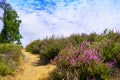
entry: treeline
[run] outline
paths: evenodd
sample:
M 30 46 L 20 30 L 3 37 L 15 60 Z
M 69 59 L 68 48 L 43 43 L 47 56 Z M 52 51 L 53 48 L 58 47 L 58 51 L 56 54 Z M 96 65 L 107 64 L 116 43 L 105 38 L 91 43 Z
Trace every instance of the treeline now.
M 111 67 L 116 66 L 120 66 L 120 33 L 119 31 L 113 32 L 115 31 L 105 29 L 103 33 L 99 34 L 94 33 L 88 34 L 83 33 L 81 34 L 73 34 L 69 37 L 67 37 L 55 38 L 54 36 L 40 40 L 36 40 L 32 42 L 26 46 L 26 50 L 31 52 L 34 54 L 39 54 L 41 59 L 47 62 L 51 62 L 50 61 L 57 66 L 57 69 L 51 73 L 51 75 L 50 79 L 53 80 L 92 80 L 90 79 L 97 80 L 107 80 L 109 75 L 111 71 Z

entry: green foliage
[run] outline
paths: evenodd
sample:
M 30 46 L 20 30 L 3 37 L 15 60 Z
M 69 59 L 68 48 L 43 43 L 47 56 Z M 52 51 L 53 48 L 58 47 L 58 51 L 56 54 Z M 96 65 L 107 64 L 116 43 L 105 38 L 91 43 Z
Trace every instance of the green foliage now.
M 114 41 L 115 42 L 119 42 L 120 40 L 120 32 L 119 31 L 113 32 L 115 31 L 109 30 L 109 31 L 106 29 L 103 34 L 104 38 L 103 36 L 103 39 L 109 39 Z
M 21 51 L 22 47 L 18 45 L 10 44 L 0 44 L 0 54 L 3 54 L 5 56 L 6 54 L 6 57 L 9 56 L 7 57 L 17 62 L 18 61 L 19 63 L 19 59 L 21 55 L 22 57 L 22 52 Z
M 34 40 L 34 41 L 27 45 L 26 47 L 26 51 L 30 52 L 34 54 L 35 52 L 35 54 L 39 54 L 40 52 L 41 44 L 40 40 Z
M 67 39 L 68 40 L 69 39 L 65 38 L 55 39 L 53 35 L 52 37 L 48 38 L 45 39 L 40 41 L 41 40 L 35 40 L 31 42 L 31 43 L 26 46 L 26 51 L 28 51 L 34 54 L 39 54 L 41 59 L 47 62 L 48 62 L 54 58 L 54 57 L 58 55 L 60 50 L 64 48 L 68 43 Z
M 52 37 L 48 39 L 47 38 L 42 41 L 41 42 L 40 55 L 41 59 L 46 60 L 44 61 L 48 61 L 54 59 L 54 57 L 56 57 L 59 53 L 60 50 L 64 48 L 67 44 L 67 42 L 64 38 L 60 39 L 56 39 L 53 37 Z
M 57 66 L 57 69 L 52 72 L 51 75 L 51 80 L 84 80 L 88 79 L 107 80 L 108 75 L 110 70 L 110 67 L 112 67 L 116 65 L 120 65 L 120 33 L 119 31 L 115 32 L 110 30 L 108 32 L 107 28 L 101 35 L 95 34 L 97 33 L 85 34 L 74 34 L 69 37 L 65 38 L 54 38 L 54 36 L 47 38 L 43 40 L 36 40 L 30 43 L 26 48 L 27 51 L 37 51 L 40 56 L 41 59 L 48 62 L 51 60 L 53 60 L 54 61 L 56 66 Z M 73 46 L 70 46 L 71 45 Z M 67 49 L 69 50 L 66 50 Z
M 90 80 L 94 79 L 99 80 L 107 80 L 109 72 L 109 66 L 108 68 L 107 64 L 103 63 L 104 62 L 101 55 L 96 48 L 90 48 L 90 43 L 88 42 L 83 42 L 79 47 L 69 46 L 61 51 L 61 53 L 54 59 L 54 63 L 57 67 L 57 69 L 51 73 L 51 80 Z
M 79 45 L 81 42 L 85 40 L 86 39 L 79 34 L 72 34 L 68 39 L 69 43 L 72 43 L 75 47 L 75 45 Z
M 13 72 L 11 71 L 9 66 L 4 63 L 6 62 L 1 62 L 0 60 L 0 75 L 12 74 L 11 73 Z
M 6 3 L 2 5 L 4 5 L 5 6 L 1 6 L 4 12 L 3 17 L 1 20 L 2 20 L 4 25 L 2 30 L 0 34 L 0 43 L 14 43 L 21 44 L 20 40 L 22 37 L 20 34 L 19 29 L 19 25 L 20 27 L 21 20 L 18 20 L 19 16 L 18 16 L 16 11 L 12 8 L 10 4 Z
M 109 62 L 107 61 L 115 61 L 116 57 L 119 55 L 120 47 L 119 45 L 114 42 L 110 40 L 106 40 L 108 41 L 104 41 L 100 43 L 100 49 L 101 47 L 100 51 L 102 54 L 105 60 L 105 61 Z
M 50 73 L 50 76 L 48 80 L 62 80 L 62 76 L 61 75 L 62 73 L 58 71 L 60 70 L 56 69 Z
M 116 31 L 117 32 L 115 32 L 111 30 L 107 31 L 109 30 L 105 29 L 103 34 L 100 36 L 102 37 L 101 41 L 95 43 L 98 44 L 94 46 L 99 46 L 99 50 L 101 53 L 106 63 L 107 62 L 112 61 L 116 62 L 117 65 L 119 65 L 120 61 L 120 44 L 119 46 L 120 42 L 120 33 Z
M 102 37 L 99 35 L 95 33 L 90 33 L 88 36 L 87 41 L 90 41 L 91 43 L 94 42 L 99 42 L 100 41 Z
M 23 56 L 22 52 L 21 51 L 22 47 L 21 49 L 21 46 L 12 44 L 0 44 L 0 75 L 4 75 L 11 74 L 16 68 L 20 63 L 21 59 Z
M 99 35 L 95 33 L 91 33 L 88 35 L 84 33 L 80 34 L 82 35 L 78 34 L 73 34 L 69 37 L 68 38 L 69 43 L 72 43 L 72 45 L 76 46 L 80 44 L 84 41 L 89 41 L 90 43 L 95 42 L 96 42 L 100 41 L 102 37 Z

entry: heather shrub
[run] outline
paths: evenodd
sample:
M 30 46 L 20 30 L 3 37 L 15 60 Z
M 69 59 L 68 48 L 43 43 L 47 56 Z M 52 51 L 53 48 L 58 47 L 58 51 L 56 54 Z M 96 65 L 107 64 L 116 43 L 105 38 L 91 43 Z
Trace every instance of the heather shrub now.
M 6 75 L 11 73 L 14 72 L 14 71 L 19 64 L 22 59 L 23 56 L 21 50 L 22 49 L 21 46 L 12 44 L 0 44 L 0 75 Z
M 118 31 L 114 32 L 116 31 L 108 30 L 107 29 L 103 31 L 105 32 L 102 34 L 104 36 L 103 39 L 105 38 L 113 40 L 116 42 L 119 42 L 120 40 L 120 32 Z
M 41 43 L 40 40 L 35 40 L 33 41 L 29 44 L 26 46 L 26 51 L 30 52 L 34 54 L 39 54 L 40 52 Z
M 101 41 L 102 37 L 102 36 L 97 34 L 94 32 L 92 33 L 90 33 L 87 38 L 87 41 L 91 42 L 89 43 L 97 42 Z
M 68 38 L 68 42 L 73 45 L 75 46 L 80 44 L 81 42 L 85 40 L 85 37 L 83 37 L 79 34 L 73 34 L 69 37 Z
M 93 42 L 101 40 L 100 39 L 100 35 L 95 34 L 97 33 L 92 33 L 88 35 L 88 34 L 83 33 L 81 34 L 73 34 L 69 37 L 68 38 L 69 41 L 72 45 L 77 46 L 83 42 L 84 41 L 88 41 L 92 43 Z
M 56 38 L 53 37 L 49 38 L 47 40 L 47 38 L 42 41 L 41 42 L 40 54 L 40 58 L 43 60 L 48 62 L 56 57 L 59 53 L 59 51 L 65 47 L 67 43 L 65 39 L 64 38 L 58 39 L 54 39 Z
M 108 31 L 107 28 L 105 31 L 104 29 L 104 33 L 100 36 L 102 36 L 102 38 L 100 42 L 96 42 L 96 45 L 94 45 L 100 47 L 98 48 L 100 52 L 101 53 L 103 58 L 105 62 L 111 62 L 109 61 L 114 62 L 116 62 L 117 66 L 120 62 L 120 35 L 119 31 L 115 32 L 111 30 Z
M 93 80 L 91 79 L 96 80 L 107 80 L 107 79 L 109 72 L 109 67 L 113 66 L 112 62 L 106 63 L 102 63 L 105 61 L 102 59 L 102 55 L 99 52 L 95 47 L 91 47 L 91 46 L 90 42 L 84 42 L 86 41 L 82 42 L 80 46 L 76 47 L 72 46 L 72 45 L 67 47 L 61 51 L 59 55 L 53 60 L 53 62 L 57 67 L 57 69 L 51 73 L 51 80 Z
M 114 41 L 115 40 L 108 39 L 101 41 L 99 44 L 99 51 L 100 51 L 105 62 L 111 62 L 109 61 L 116 62 L 116 64 L 119 64 L 120 62 L 120 47 L 119 43 Z

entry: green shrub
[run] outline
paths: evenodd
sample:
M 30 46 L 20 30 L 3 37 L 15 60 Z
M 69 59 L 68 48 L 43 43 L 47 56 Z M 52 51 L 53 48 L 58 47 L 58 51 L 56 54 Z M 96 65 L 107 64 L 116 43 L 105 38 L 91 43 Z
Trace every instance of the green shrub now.
M 107 39 L 102 41 L 99 43 L 99 51 L 101 52 L 103 59 L 104 57 L 105 62 L 113 61 L 117 63 L 115 64 L 119 64 L 120 62 L 120 47 L 119 43 L 112 40 Z
M 105 61 L 106 62 L 110 62 L 111 61 L 116 62 L 117 66 L 120 62 L 120 44 L 119 46 L 120 42 L 120 33 L 119 32 L 115 32 L 111 30 L 107 31 L 109 30 L 105 29 L 103 34 L 101 34 L 102 39 L 101 40 L 101 41 L 94 43 L 96 44 L 94 45 L 99 47 L 99 51 L 102 55 L 102 56 Z
M 101 40 L 102 36 L 95 33 L 90 33 L 89 35 L 84 33 L 80 34 L 82 35 L 78 34 L 73 34 L 69 37 L 68 38 L 68 42 L 71 43 L 73 44 L 71 45 L 77 46 L 83 42 L 84 41 L 89 41 L 90 43 L 97 42 Z
M 21 49 L 21 46 L 12 44 L 0 44 L 0 75 L 6 75 L 12 73 L 16 68 L 19 64 L 21 60 L 21 58 L 23 55 L 21 51 L 22 47 Z
M 34 54 L 35 52 L 35 54 L 38 53 L 39 54 L 40 53 L 40 49 L 41 45 L 40 40 L 36 40 L 34 41 L 33 41 L 29 44 L 26 46 L 26 51 L 30 52 Z
M 11 73 L 13 72 L 9 69 L 11 68 L 4 62 L 1 62 L 0 60 L 0 75 L 12 74 Z
M 102 36 L 95 33 L 90 33 L 88 36 L 87 41 L 92 42 L 90 43 L 97 42 L 101 41 L 102 37 Z
M 79 45 L 81 42 L 85 40 L 85 37 L 84 37 L 79 34 L 72 34 L 68 39 L 69 43 L 73 43 L 71 44 L 73 45 L 76 46 L 74 45 Z
M 0 44 L 0 54 L 4 55 L 4 58 L 9 59 L 7 60 L 11 59 L 17 63 L 19 63 L 19 59 L 20 61 L 21 56 L 23 56 L 21 51 L 22 47 L 18 45 L 14 44 Z
M 53 37 L 52 37 L 48 39 L 47 38 L 42 41 L 41 42 L 40 55 L 41 59 L 43 59 L 43 60 L 48 62 L 49 61 L 53 59 L 55 58 L 53 57 L 56 57 L 59 53 L 60 50 L 64 48 L 67 44 L 66 40 L 64 38 L 60 39 L 56 39 Z
M 82 44 L 78 47 L 70 46 L 62 50 L 58 56 L 53 60 L 54 63 L 57 67 L 57 69 L 51 73 L 51 80 L 94 80 L 92 79 L 97 80 L 107 80 L 109 73 L 109 67 L 113 66 L 114 65 L 110 62 L 106 64 L 102 58 L 101 54 L 100 54 L 96 48 L 96 47 L 91 48 L 90 45 L 91 45 L 90 42 L 82 42 Z

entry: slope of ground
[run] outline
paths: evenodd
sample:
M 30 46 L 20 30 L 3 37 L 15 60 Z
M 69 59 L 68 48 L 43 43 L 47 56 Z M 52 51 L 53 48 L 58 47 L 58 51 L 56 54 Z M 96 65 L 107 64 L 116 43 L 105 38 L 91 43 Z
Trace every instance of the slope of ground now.
M 49 74 L 54 68 L 55 70 L 55 66 L 50 64 L 45 65 L 41 65 L 39 62 L 39 56 L 37 55 L 30 54 L 29 52 L 25 52 L 25 50 L 22 50 L 25 56 L 25 58 L 21 65 L 19 70 L 14 74 L 16 75 L 8 76 L 2 79 L 3 80 L 47 80 L 48 76 L 49 78 Z
M 41 64 L 39 60 L 39 55 L 35 55 L 28 53 L 30 52 L 25 52 L 25 50 L 22 50 L 25 56 L 25 57 L 22 63 L 21 64 L 21 65 L 18 70 L 17 70 L 15 74 L 5 77 L 1 79 L 0 80 L 47 80 L 48 76 L 49 78 L 49 73 L 55 69 L 56 67 L 55 66 L 50 64 L 44 65 Z M 113 74 L 111 74 L 108 80 L 120 80 L 120 68 L 115 68 L 117 67 L 113 68 Z

